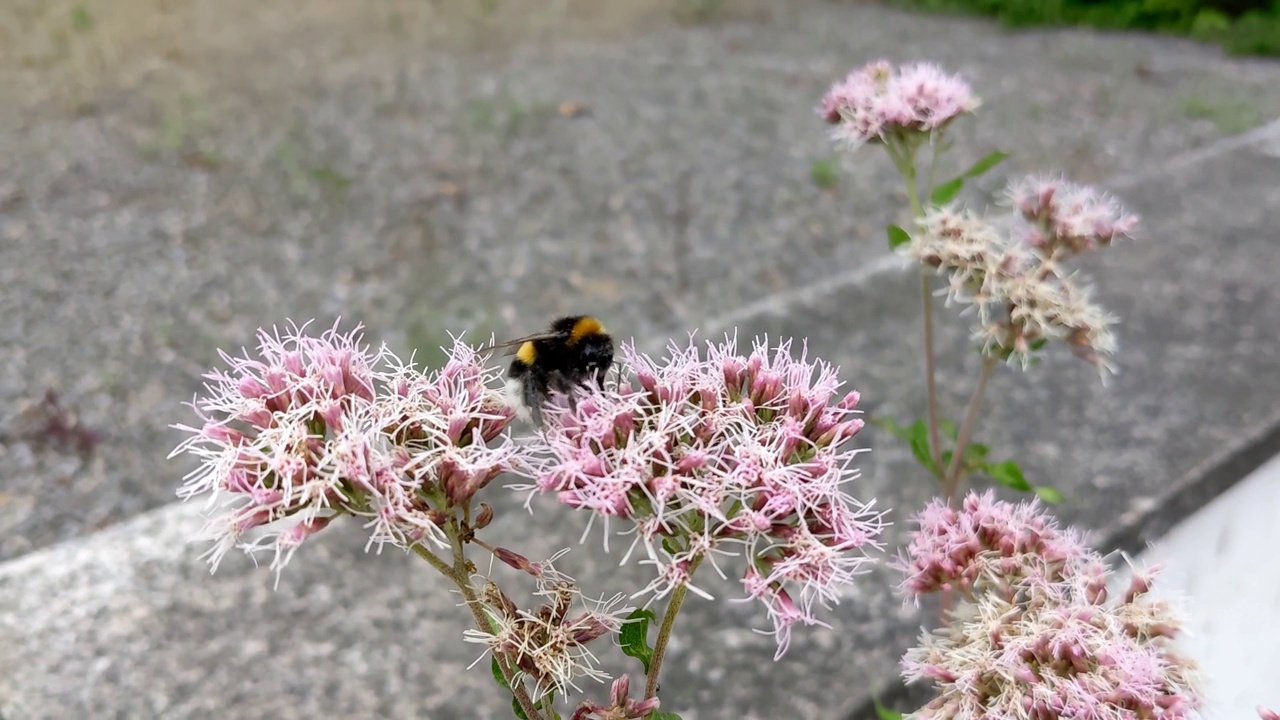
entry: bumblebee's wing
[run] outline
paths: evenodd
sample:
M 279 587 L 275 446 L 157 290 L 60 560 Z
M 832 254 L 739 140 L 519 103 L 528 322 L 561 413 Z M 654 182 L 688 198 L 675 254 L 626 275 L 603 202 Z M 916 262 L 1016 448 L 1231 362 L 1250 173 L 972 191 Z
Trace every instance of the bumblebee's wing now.
M 563 336 L 564 333 L 550 332 L 541 333 L 530 335 L 500 343 L 496 343 L 483 349 L 486 352 L 498 349 L 508 349 L 507 354 L 511 354 L 515 351 L 511 348 L 517 348 L 527 342 L 534 341 L 556 339 Z

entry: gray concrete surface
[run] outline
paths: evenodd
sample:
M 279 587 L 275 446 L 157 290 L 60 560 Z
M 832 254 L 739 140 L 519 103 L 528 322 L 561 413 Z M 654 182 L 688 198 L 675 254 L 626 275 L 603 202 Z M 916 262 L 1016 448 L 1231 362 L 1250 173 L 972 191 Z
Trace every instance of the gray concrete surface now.
M 216 347 L 248 341 L 254 327 L 290 316 L 358 318 L 398 348 L 434 345 L 443 327 L 517 333 L 557 312 L 587 306 L 655 351 L 666 334 L 697 327 L 808 336 L 816 353 L 840 363 L 873 412 L 905 417 L 921 406 L 914 355 L 919 324 L 912 280 L 885 261 L 881 229 L 900 197 L 881 158 L 862 154 L 831 193 L 809 180 L 811 162 L 831 155 L 811 108 L 827 84 L 850 66 L 877 56 L 933 58 L 969 75 L 988 105 L 958 138 L 958 154 L 974 158 L 998 146 L 1016 153 L 1009 170 L 1060 170 L 1116 191 L 1146 219 L 1144 238 L 1098 257 L 1101 300 L 1122 316 L 1120 375 L 1104 390 L 1081 364 L 1059 357 L 1025 378 L 1006 372 L 994 383 L 985 435 L 997 446 L 1028 457 L 1031 474 L 1066 491 L 1063 518 L 1098 530 L 1161 505 L 1173 480 L 1224 445 L 1274 419 L 1264 388 L 1280 382 L 1273 332 L 1280 137 L 1277 126 L 1230 138 L 1280 114 L 1280 67 L 1169 39 L 1067 32 L 1006 35 L 986 23 L 906 16 L 868 6 L 813 1 L 778 7 L 734 2 L 712 24 L 678 27 L 663 3 L 552 4 L 531 19 L 501 3 L 491 17 L 462 16 L 454 4 L 387 4 L 387 15 L 354 12 L 342 2 L 271 6 L 206 3 L 160 14 L 150 41 L 126 42 L 126 28 L 100 12 L 94 31 L 45 47 L 25 34 L 5 88 L 19 100 L 0 111 L 0 150 L 16 161 L 0 169 L 0 334 L 5 345 L 0 390 L 6 405 L 0 511 L 0 677 L 2 717 L 502 717 L 472 647 L 457 643 L 466 615 L 405 556 L 364 557 L 358 531 L 334 529 L 298 555 L 274 593 L 269 574 L 238 559 L 210 578 L 185 539 L 193 528 L 192 508 L 165 506 L 186 467 L 162 460 L 178 436 L 168 431 Z M 798 632 L 791 654 L 776 666 L 750 605 L 693 604 L 663 695 L 686 718 L 841 717 L 889 679 L 919 620 L 887 592 L 887 576 L 870 575 L 840 607 L 836 632 Z M 904 517 L 930 492 L 892 441 L 870 432 L 862 489 Z M 506 499 L 495 542 L 529 534 L 544 553 L 577 541 L 579 520 L 547 506 L 523 523 Z M 38 414 L 21 409 L 51 388 L 99 440 L 88 453 L 40 440 Z M 566 567 L 598 593 L 628 575 L 592 548 L 576 548 Z M 41 28 L 69 17 L 20 6 L 7 21 L 31 11 Z M 560 101 L 582 102 L 591 112 L 568 119 L 555 110 Z M 945 380 L 971 376 L 973 363 L 946 363 Z

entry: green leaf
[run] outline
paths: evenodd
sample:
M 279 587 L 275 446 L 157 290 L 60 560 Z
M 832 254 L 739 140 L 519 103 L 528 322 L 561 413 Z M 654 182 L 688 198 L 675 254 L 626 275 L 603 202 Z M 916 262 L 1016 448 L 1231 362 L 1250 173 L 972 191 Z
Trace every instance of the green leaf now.
M 957 439 L 957 429 L 954 422 L 946 420 L 941 420 L 938 424 L 940 430 L 943 435 L 954 441 Z
M 676 539 L 672 537 L 664 537 L 662 541 L 662 546 L 670 555 L 677 555 L 682 551 Z
M 494 678 L 501 687 L 510 691 L 510 687 L 504 676 L 499 663 L 496 657 L 491 657 L 491 670 Z
M 914 455 L 919 463 L 936 474 L 940 471 L 933 461 L 928 438 L 928 428 L 924 420 L 918 420 L 909 427 L 907 439 Z
M 1034 488 L 1035 494 L 1046 503 L 1055 504 L 1061 503 L 1064 499 L 1062 493 L 1057 489 L 1050 486 L 1039 486 Z
M 980 465 L 985 459 L 989 452 L 989 447 L 981 443 L 971 443 L 965 448 L 964 457 L 966 462 L 971 465 Z
M 873 699 L 879 720 L 902 720 L 903 714 L 883 706 L 875 699 Z
M 1025 492 L 1030 492 L 1034 489 L 1026 479 L 1021 469 L 1015 461 L 1010 460 L 1000 463 L 990 464 L 985 467 L 985 471 L 999 484 L 1012 489 Z
M 512 706 L 515 717 L 521 720 L 528 720 L 528 716 L 526 715 L 517 698 L 513 694 L 512 701 Z
M 94 19 L 87 9 L 81 6 L 76 6 L 72 11 L 71 20 L 73 28 L 79 32 L 87 32 L 94 27 Z
M 907 430 L 892 419 L 886 418 L 871 417 L 867 419 L 872 424 L 882 428 L 896 437 L 905 440 L 910 436 Z
M 941 185 L 934 189 L 930 197 L 931 204 L 936 205 L 945 205 L 957 196 L 964 186 L 964 177 L 957 177 Z
M 1030 350 L 1034 352 L 1040 350 L 1047 344 L 1048 340 L 1045 338 L 1041 338 L 1031 342 L 1029 345 Z
M 897 225 L 889 225 L 887 228 L 888 244 L 891 250 L 896 250 L 897 248 L 910 242 L 911 238 L 909 233 L 904 229 Z
M 680 716 L 673 712 L 665 712 L 657 711 L 649 715 L 650 720 L 681 720 Z
M 657 618 L 655 613 L 651 610 L 643 609 L 635 609 L 626 619 L 620 630 L 620 644 L 625 655 L 639 659 L 642 662 L 646 675 L 649 671 L 653 651 L 647 640 L 647 633 L 650 621 L 656 622 Z
M 1001 151 L 994 151 L 978 161 L 959 177 L 972 179 L 981 176 L 1008 158 L 1011 154 Z
M 811 180 L 820 188 L 826 190 L 832 190 L 838 185 L 839 175 L 839 167 L 837 161 L 833 159 L 814 160 L 811 166 Z

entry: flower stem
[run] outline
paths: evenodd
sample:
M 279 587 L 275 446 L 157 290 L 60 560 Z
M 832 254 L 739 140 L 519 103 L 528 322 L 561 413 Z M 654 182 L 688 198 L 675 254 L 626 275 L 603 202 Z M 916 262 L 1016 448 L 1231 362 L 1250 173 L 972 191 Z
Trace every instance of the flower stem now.
M 921 277 L 922 318 L 927 398 L 927 419 L 931 456 L 940 482 L 945 482 L 941 473 L 941 437 L 939 428 L 933 324 L 933 300 L 930 276 L 927 268 L 921 268 Z M 917 185 L 917 174 L 915 166 L 915 151 L 904 152 L 901 156 L 890 154 L 904 179 L 913 219 L 919 219 L 924 213 Z M 937 151 L 935 147 L 929 175 L 929 184 L 932 185 L 936 167 Z M 930 186 L 925 192 L 933 192 Z
M 931 157 L 929 169 L 926 179 L 925 194 L 931 197 L 936 183 L 936 177 L 938 165 L 938 160 L 943 150 L 942 145 L 944 141 L 943 135 L 943 131 L 939 130 L 931 139 Z
M 424 559 L 436 569 L 450 579 L 456 583 L 458 578 L 454 571 L 443 558 L 441 558 L 420 544 L 416 543 L 410 546 L 413 552 Z
M 687 576 L 686 583 L 680 585 L 673 591 L 671 599 L 667 606 L 655 645 L 649 669 L 644 699 L 650 699 L 656 696 L 660 670 L 677 615 L 687 594 L 687 584 L 703 558 L 700 556 L 691 561 Z
M 930 278 L 928 272 L 922 268 L 921 273 L 922 322 L 923 328 L 927 399 L 927 410 L 929 438 L 932 459 L 937 472 L 941 473 L 941 437 L 939 427 L 939 420 L 933 328 L 933 301 Z M 939 480 L 945 482 L 940 475 Z
M 948 506 L 952 505 L 959 491 L 963 479 L 962 462 L 963 456 L 976 423 L 985 389 L 998 361 L 995 357 L 983 356 L 982 369 L 977 386 L 969 401 L 964 418 L 958 432 L 957 441 L 944 481 L 944 487 Z
M 456 568 L 461 567 L 465 569 L 465 559 L 455 554 L 455 564 L 452 568 L 445 560 L 419 544 L 413 544 L 411 549 L 454 583 L 459 588 L 467 606 L 471 611 L 477 627 L 481 631 L 487 633 L 492 631 L 490 621 L 478 601 L 474 588 L 465 574 L 459 574 Z M 537 709 L 523 684 L 516 680 L 514 671 L 504 656 L 495 655 L 500 669 L 509 688 L 529 720 L 545 720 L 543 716 Z M 460 548 L 455 536 L 451 535 L 451 540 Z

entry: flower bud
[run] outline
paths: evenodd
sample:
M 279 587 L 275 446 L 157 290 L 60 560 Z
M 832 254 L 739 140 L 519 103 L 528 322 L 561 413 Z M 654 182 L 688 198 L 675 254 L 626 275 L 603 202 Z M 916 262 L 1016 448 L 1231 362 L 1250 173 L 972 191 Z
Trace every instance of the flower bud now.
M 493 548 L 493 554 L 495 558 L 515 569 L 533 574 L 534 565 L 528 558 L 520 554 L 505 548 L 499 547 Z
M 722 366 L 722 370 L 726 385 L 730 392 L 732 393 L 741 389 L 747 370 L 746 364 L 740 357 L 732 356 L 725 359 Z
M 253 399 L 259 398 L 268 393 L 268 389 L 262 382 L 255 378 L 250 376 L 245 376 L 238 382 L 238 391 L 243 397 Z
M 486 503 L 480 503 L 472 524 L 473 529 L 478 530 L 485 528 L 492 522 L 494 515 L 493 507 Z

